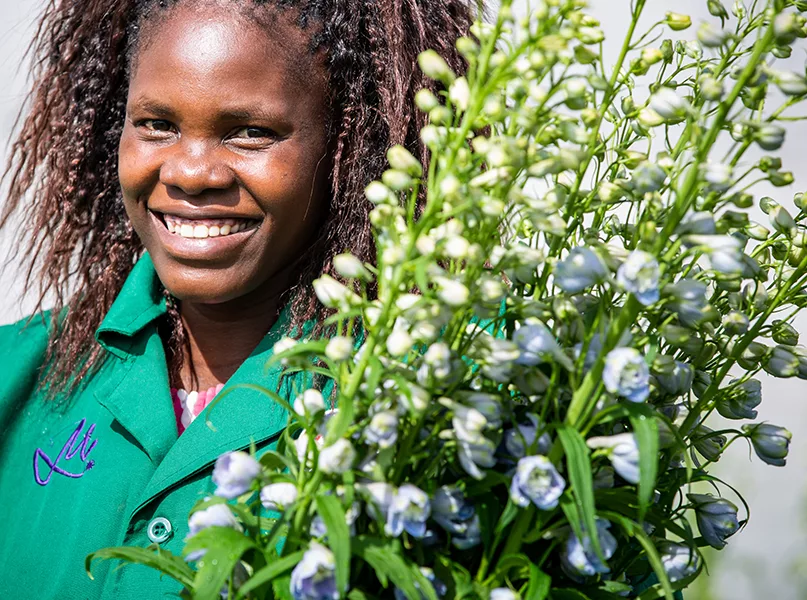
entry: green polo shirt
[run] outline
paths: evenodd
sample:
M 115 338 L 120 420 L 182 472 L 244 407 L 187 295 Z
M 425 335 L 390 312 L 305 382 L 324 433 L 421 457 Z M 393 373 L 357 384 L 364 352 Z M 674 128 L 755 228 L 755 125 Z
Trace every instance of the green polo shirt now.
M 215 459 L 226 451 L 249 448 L 251 441 L 264 448 L 274 444 L 288 421 L 284 410 L 259 392 L 237 388 L 197 419 L 178 437 L 163 346 L 156 326 L 166 311 L 159 282 L 148 255 L 138 261 L 95 337 L 109 354 L 100 371 L 88 378 L 74 395 L 47 401 L 37 387 L 37 376 L 45 354 L 48 332 L 41 320 L 0 327 L 0 531 L 0 598 L 93 599 L 161 598 L 180 592 L 179 584 L 146 567 L 99 560 L 93 564 L 94 582 L 84 573 L 86 555 L 106 546 L 147 546 L 157 539 L 162 547 L 179 555 L 187 532 L 188 513 L 196 501 L 215 491 L 210 477 Z M 262 384 L 288 398 L 293 392 L 291 378 L 280 379 L 280 366 L 265 368 L 275 342 L 285 333 L 286 310 L 270 332 L 230 380 L 224 389 L 246 382 Z M 207 415 L 214 428 L 204 422 Z

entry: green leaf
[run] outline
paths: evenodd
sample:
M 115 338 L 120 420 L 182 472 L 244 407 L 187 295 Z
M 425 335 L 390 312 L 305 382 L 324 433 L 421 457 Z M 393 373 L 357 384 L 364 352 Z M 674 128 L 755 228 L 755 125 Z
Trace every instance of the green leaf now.
M 594 498 L 590 451 L 579 431 L 564 423 L 558 429 L 558 435 L 567 458 L 567 468 L 573 495 L 581 518 L 592 543 L 593 548 L 598 557 L 603 563 L 607 562 L 601 549 L 596 524 L 596 512 Z
M 136 564 L 140 564 L 159 571 L 180 583 L 186 588 L 190 588 L 193 582 L 194 572 L 183 559 L 169 552 L 160 549 L 156 543 L 146 548 L 134 547 L 112 547 L 102 549 L 88 555 L 85 559 L 85 569 L 90 579 L 94 579 L 91 572 L 91 562 L 98 559 L 103 560 L 117 559 Z
M 530 575 L 527 590 L 524 596 L 524 600 L 545 600 L 550 589 L 551 583 L 551 577 L 539 569 L 536 565 L 531 563 L 530 566 Z
M 500 517 L 495 529 L 495 535 L 498 536 L 502 534 L 506 528 L 517 516 L 519 509 L 509 498 L 507 504 Z
M 636 539 L 640 544 L 644 550 L 651 565 L 660 583 L 659 584 L 664 592 L 664 597 L 668 600 L 674 600 L 672 587 L 655 546 L 640 524 L 637 523 L 619 514 L 609 512 L 602 515 L 621 526 L 627 535 Z
M 193 584 L 194 596 L 195 600 L 218 600 L 223 586 L 231 575 L 234 568 L 246 551 L 256 547 L 254 541 L 242 532 L 230 528 L 214 526 L 201 531 L 189 539 L 183 551 L 187 555 L 192 552 L 204 550 L 204 555 L 197 563 L 198 569 Z
M 334 554 L 336 565 L 336 581 L 337 589 L 343 592 L 348 589 L 350 569 L 351 547 L 351 538 L 344 510 L 339 500 L 334 495 L 321 495 L 316 497 L 317 509 L 325 524 L 328 536 L 326 541 Z
M 254 573 L 252 577 L 243 585 L 239 589 L 235 600 L 240 600 L 252 591 L 269 582 L 274 582 L 279 579 L 281 575 L 294 568 L 300 561 L 304 555 L 304 551 L 300 550 L 287 556 L 273 560 L 260 570 Z M 291 597 L 289 586 L 288 584 L 284 586 L 276 586 L 283 588 L 288 592 L 288 596 Z
M 284 576 L 277 577 L 272 580 L 272 591 L 273 591 L 275 600 L 295 600 L 291 592 L 291 575 L 282 575 Z
M 654 414 L 655 410 L 650 406 L 630 403 L 628 410 L 639 450 L 639 461 L 640 477 L 638 489 L 639 505 L 639 518 L 640 522 L 644 520 L 644 515 L 652 500 L 655 487 L 658 468 L 659 450 L 658 424 Z
M 400 589 L 409 600 L 422 600 L 422 596 L 416 585 L 416 580 L 409 566 L 399 553 L 394 551 L 391 545 L 381 540 L 364 536 L 354 539 L 353 552 L 373 568 L 379 581 L 386 588 L 390 579 L 396 587 Z M 427 580 L 428 586 L 421 589 L 429 600 L 437 600 L 435 592 L 431 585 Z

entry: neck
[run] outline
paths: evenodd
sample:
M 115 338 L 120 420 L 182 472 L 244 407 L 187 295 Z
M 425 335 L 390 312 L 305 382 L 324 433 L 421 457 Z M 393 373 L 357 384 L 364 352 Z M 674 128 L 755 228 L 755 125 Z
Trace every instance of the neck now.
M 282 307 L 280 303 L 281 293 L 274 290 L 258 291 L 232 301 L 215 305 L 183 301 L 180 305 L 180 314 L 188 341 L 183 351 L 183 364 L 181 372 L 181 381 L 173 384 L 188 390 L 197 389 L 201 391 L 226 382 L 252 353 L 274 324 Z

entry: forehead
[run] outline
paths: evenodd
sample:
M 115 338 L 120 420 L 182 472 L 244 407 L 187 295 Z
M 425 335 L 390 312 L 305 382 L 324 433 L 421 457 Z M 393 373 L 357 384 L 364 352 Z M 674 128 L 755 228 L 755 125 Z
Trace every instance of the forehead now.
M 154 15 L 144 23 L 142 34 L 134 53 L 130 81 L 130 90 L 144 86 L 162 88 L 179 85 L 200 93 L 234 94 L 243 96 L 272 94 L 314 99 L 324 96 L 327 79 L 323 55 L 310 50 L 311 33 L 298 27 L 290 13 L 267 6 L 260 6 L 261 16 L 259 20 L 227 3 L 213 2 L 198 4 L 180 3 L 162 15 Z

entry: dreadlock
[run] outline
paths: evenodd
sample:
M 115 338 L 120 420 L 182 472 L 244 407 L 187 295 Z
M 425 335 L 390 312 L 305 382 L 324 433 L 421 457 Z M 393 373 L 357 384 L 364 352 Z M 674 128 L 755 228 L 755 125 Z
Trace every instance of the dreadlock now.
M 10 192 L 0 218 L 0 229 L 7 227 L 11 216 L 20 215 L 28 225 L 15 256 L 26 265 L 24 290 L 37 296 L 37 313 L 43 313 L 46 298 L 54 303 L 42 385 L 55 391 L 68 391 L 103 362 L 103 350 L 93 336 L 143 249 L 125 214 L 117 175 L 118 144 L 124 122 L 129 66 L 142 32 L 147 35 L 149 23 L 177 4 L 202 0 L 49 0 L 32 45 L 34 83 L 4 177 Z M 322 322 L 323 313 L 310 284 L 319 274 L 332 272 L 332 256 L 347 250 L 366 262 L 374 262 L 375 251 L 368 215 L 371 207 L 362 194 L 366 185 L 383 173 L 387 147 L 401 143 L 425 164 L 429 156 L 418 135 L 426 117 L 415 110 L 414 93 L 421 88 L 435 88 L 416 68 L 417 55 L 426 48 L 436 49 L 458 73 L 467 68 L 453 44 L 457 37 L 468 34 L 477 0 L 218 0 L 232 2 L 255 13 L 268 7 L 295 11 L 297 26 L 311 30 L 311 49 L 325 51 L 331 109 L 329 130 L 332 146 L 329 211 L 314 242 L 300 262 L 299 275 L 285 297 L 292 305 L 290 326 L 300 331 L 306 321 Z M 184 338 L 178 309 L 169 300 L 167 343 L 174 373 Z

